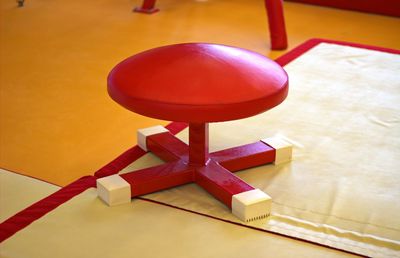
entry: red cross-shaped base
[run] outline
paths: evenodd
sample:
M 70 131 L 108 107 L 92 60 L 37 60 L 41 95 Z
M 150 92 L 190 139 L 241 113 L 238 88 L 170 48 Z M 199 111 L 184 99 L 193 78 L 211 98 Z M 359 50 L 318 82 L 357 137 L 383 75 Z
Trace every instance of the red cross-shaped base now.
M 271 198 L 264 193 L 248 184 L 232 173 L 241 170 L 274 162 L 277 157 L 276 144 L 270 145 L 262 141 L 210 153 L 208 149 L 208 123 L 189 123 L 189 146 L 166 130 L 157 131 L 144 136 L 139 134 L 145 145 L 141 147 L 151 152 L 167 163 L 164 164 L 119 175 L 125 184 L 117 186 L 107 185 L 107 178 L 98 179 L 99 196 L 110 205 L 110 195 L 112 191 L 119 191 L 127 185 L 130 190 L 129 198 L 146 194 L 193 182 L 199 185 L 231 209 L 236 216 L 245 221 L 260 218 L 269 215 L 271 206 Z M 291 150 L 285 154 L 284 159 L 290 159 Z M 287 145 L 283 149 L 287 149 Z

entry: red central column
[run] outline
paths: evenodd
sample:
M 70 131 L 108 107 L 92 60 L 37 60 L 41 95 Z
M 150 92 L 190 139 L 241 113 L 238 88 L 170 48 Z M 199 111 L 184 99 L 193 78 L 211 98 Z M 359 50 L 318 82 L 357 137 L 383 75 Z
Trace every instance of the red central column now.
M 204 166 L 207 162 L 209 158 L 209 152 L 208 145 L 209 141 L 208 136 L 208 123 L 190 123 L 189 126 L 189 163 L 196 166 Z
M 154 8 L 156 0 L 144 0 L 141 8 L 143 9 L 147 9 L 150 10 Z

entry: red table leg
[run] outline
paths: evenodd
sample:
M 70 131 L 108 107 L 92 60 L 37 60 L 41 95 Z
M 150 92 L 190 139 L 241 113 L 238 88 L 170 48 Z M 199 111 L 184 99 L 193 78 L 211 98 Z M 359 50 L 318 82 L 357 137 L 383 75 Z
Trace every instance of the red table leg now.
M 203 188 L 230 208 L 232 204 L 232 196 L 236 194 L 256 189 L 254 188 L 229 171 L 224 168 L 214 161 L 210 161 L 206 166 L 200 167 L 196 169 L 195 182 Z
M 157 166 L 132 172 L 125 174 L 120 175 L 123 179 L 129 183 L 131 187 L 131 197 L 137 196 L 150 193 L 180 185 L 192 182 L 194 170 L 183 162 L 179 161 L 177 162 L 172 162 Z
M 275 161 L 275 149 L 264 143 L 260 141 L 253 143 L 240 146 L 215 152 L 210 154 L 212 160 L 216 161 L 223 167 L 229 171 L 234 172 L 257 166 L 264 165 Z
M 283 0 L 264 0 L 267 13 L 270 33 L 271 43 L 271 50 L 282 50 L 286 49 L 288 44 L 287 41 L 287 36 L 285 26 L 284 14 L 283 9 Z
M 162 133 L 153 135 L 146 137 L 146 143 L 148 150 L 160 158 L 165 162 L 176 161 L 180 159 L 187 160 L 189 150 L 189 146 L 185 143 L 173 135 L 169 132 Z
M 159 9 L 155 7 L 156 0 L 143 0 L 142 6 L 134 8 L 134 11 L 137 12 L 149 14 L 151 14 L 159 11 Z

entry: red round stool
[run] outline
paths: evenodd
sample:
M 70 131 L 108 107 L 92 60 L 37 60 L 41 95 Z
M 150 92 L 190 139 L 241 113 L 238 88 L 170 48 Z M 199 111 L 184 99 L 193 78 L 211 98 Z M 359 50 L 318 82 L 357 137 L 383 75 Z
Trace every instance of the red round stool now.
M 160 126 L 139 130 L 138 135 L 138 144 L 142 149 L 152 152 L 166 162 L 165 164 L 120 175 L 115 175 L 99 179 L 97 184 L 99 196 L 110 205 L 129 202 L 131 197 L 137 196 L 192 182 L 199 185 L 232 209 L 233 213 L 241 219 L 246 221 L 267 216 L 271 208 L 271 198 L 260 190 L 254 188 L 236 176 L 232 172 L 269 163 L 281 163 L 291 159 L 291 145 L 277 139 L 265 139 L 258 142 L 211 153 L 208 149 L 208 123 L 241 119 L 261 113 L 281 103 L 288 95 L 288 78 L 286 72 L 275 62 L 259 54 L 243 49 L 222 45 L 198 43 L 188 43 L 161 47 L 146 51 L 128 58 L 117 65 L 110 73 L 108 79 L 108 91 L 111 97 L 122 106 L 136 113 L 158 119 L 185 122 L 189 123 L 189 146 L 181 141 L 164 128 Z

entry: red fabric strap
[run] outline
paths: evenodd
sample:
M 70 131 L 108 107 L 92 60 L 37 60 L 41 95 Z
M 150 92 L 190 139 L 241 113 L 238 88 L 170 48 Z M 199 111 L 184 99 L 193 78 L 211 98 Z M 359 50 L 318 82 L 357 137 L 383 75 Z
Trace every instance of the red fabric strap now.
M 316 5 L 331 7 L 350 10 L 379 14 L 398 17 L 400 16 L 400 1 L 396 0 L 383 0 L 385 1 L 379 0 L 285 0 L 288 1 L 297 2 L 309 4 Z
M 121 170 L 133 162 L 141 157 L 147 153 L 137 145 L 129 149 L 112 161 L 97 171 L 96 171 L 94 175 L 99 178 L 111 175 L 116 174 Z M 187 127 L 187 123 L 179 122 L 170 122 L 166 127 L 173 135 L 178 133 Z
M 59 206 L 87 189 L 91 187 L 95 187 L 96 183 L 96 177 L 92 176 L 85 176 L 61 189 L 47 197 L 39 201 L 18 213 L 6 220 L 0 224 L 0 243 L 2 242 L 20 230 L 24 228 L 33 222 Z

